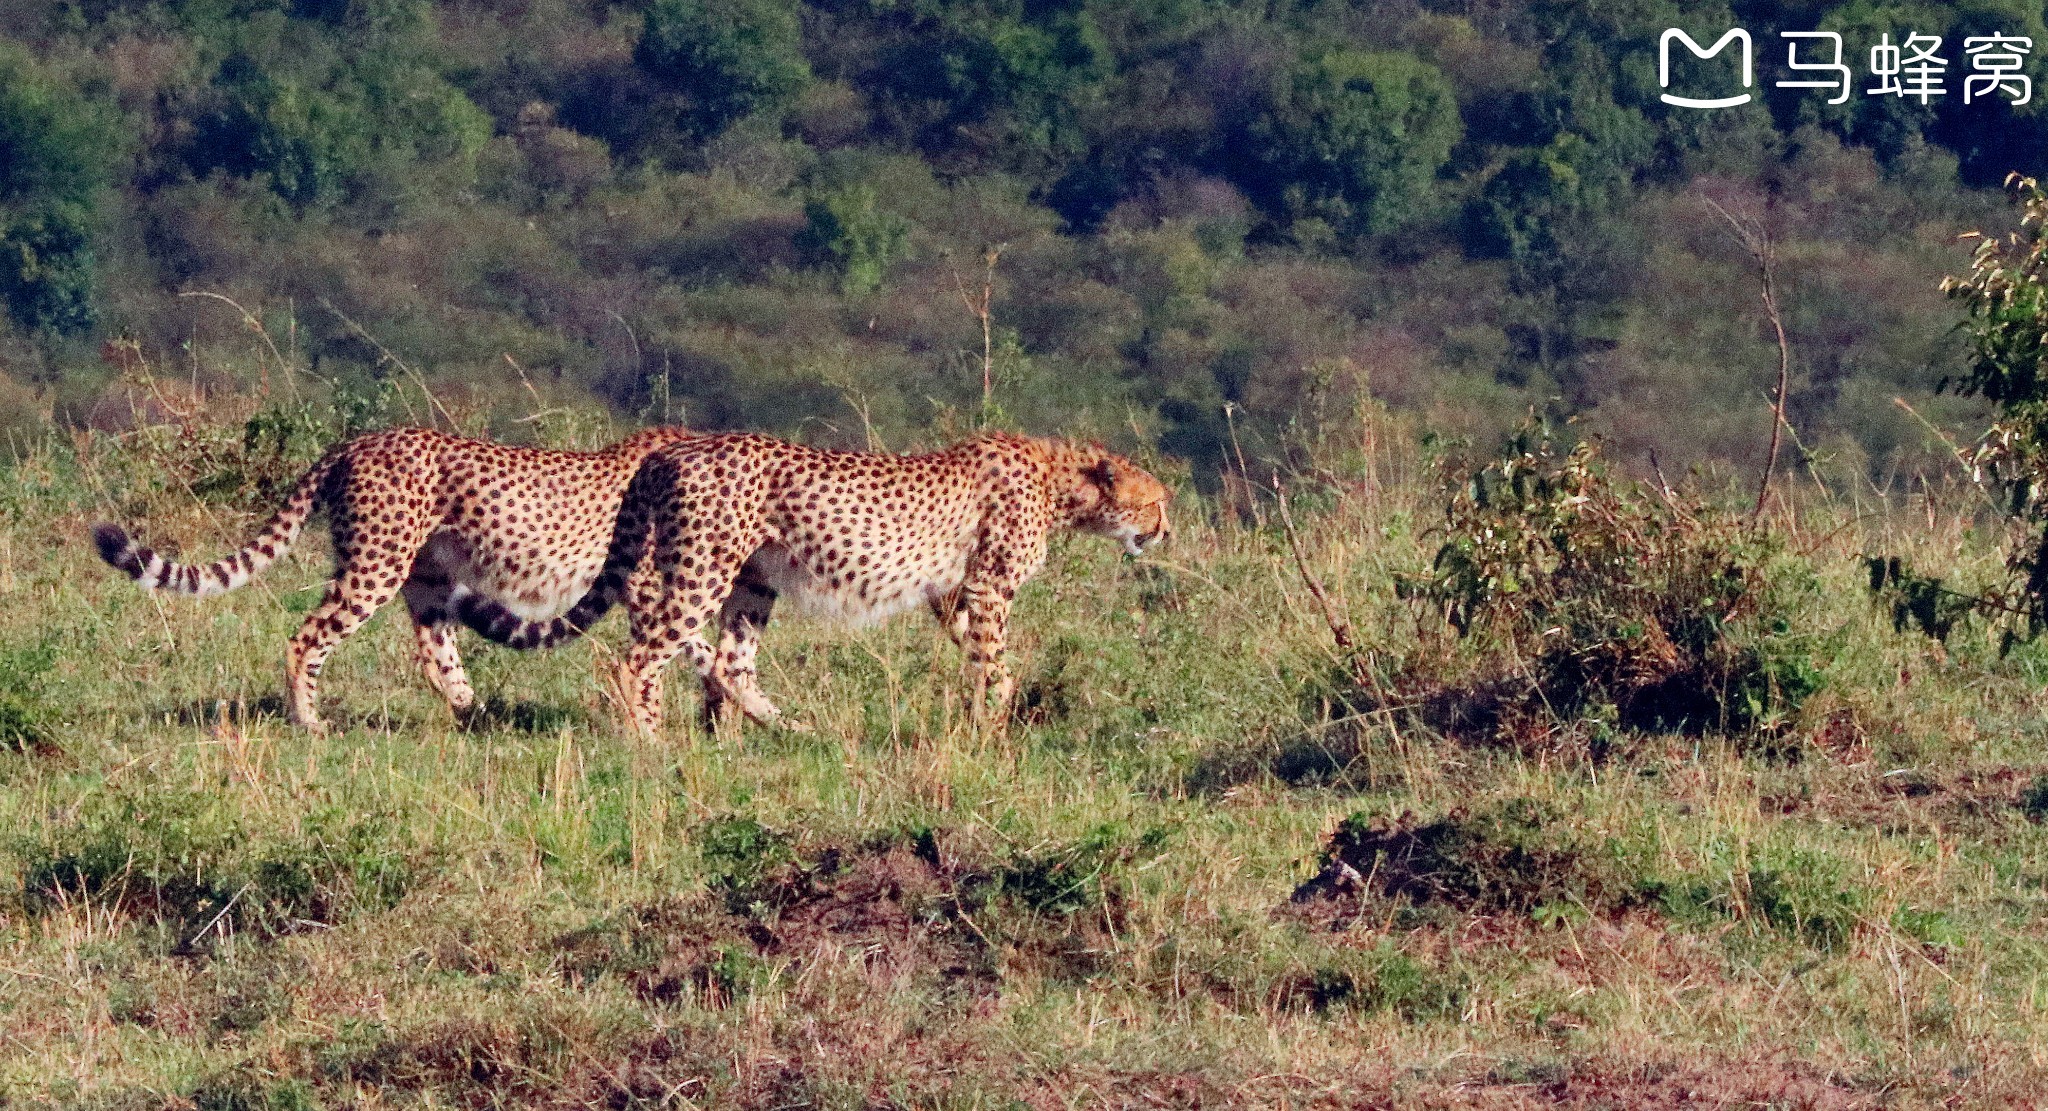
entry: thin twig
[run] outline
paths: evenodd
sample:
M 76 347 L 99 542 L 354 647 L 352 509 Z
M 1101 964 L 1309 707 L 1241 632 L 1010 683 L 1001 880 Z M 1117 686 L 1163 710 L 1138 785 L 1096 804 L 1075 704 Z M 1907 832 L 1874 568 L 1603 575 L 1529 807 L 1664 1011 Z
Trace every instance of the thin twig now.
M 985 270 L 984 279 L 978 294 L 970 294 L 958 270 L 950 267 L 957 292 L 964 306 L 980 323 L 982 334 L 982 409 L 985 416 L 991 403 L 993 384 L 992 309 L 994 275 L 1001 254 L 1007 244 L 998 244 L 984 249 Z
M 442 404 L 417 371 L 391 351 L 366 329 L 336 307 L 330 300 L 323 298 L 320 304 L 339 319 L 357 336 L 374 347 L 383 359 L 395 365 L 412 380 L 421 391 L 440 418 L 446 421 L 451 432 L 461 433 L 460 425 Z
M 1337 647 L 1343 655 L 1359 686 L 1363 688 L 1371 685 L 1351 626 L 1329 597 L 1322 583 L 1309 567 L 1288 507 L 1285 489 L 1276 472 L 1271 481 L 1281 522 L 1298 572 L 1308 591 L 1318 604 Z
M 1775 275 L 1775 247 L 1767 220 L 1773 202 L 1767 197 L 1765 219 L 1747 224 L 1710 197 L 1702 195 L 1702 200 L 1728 224 L 1738 241 L 1756 264 L 1761 287 L 1761 300 L 1766 318 L 1772 327 L 1779 355 L 1777 380 L 1772 399 L 1772 424 L 1769 445 L 1751 517 L 1752 524 L 1760 518 L 1767 505 L 1786 423 L 1785 411 L 1789 381 L 1790 349 L 1777 298 Z

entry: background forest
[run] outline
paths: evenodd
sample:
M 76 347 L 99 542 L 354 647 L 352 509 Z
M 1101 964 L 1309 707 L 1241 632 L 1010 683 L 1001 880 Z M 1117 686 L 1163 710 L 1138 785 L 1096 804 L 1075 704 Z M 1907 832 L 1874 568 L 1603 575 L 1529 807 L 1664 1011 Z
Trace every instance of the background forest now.
M 10 0 L 0 23 L 0 421 L 123 424 L 135 418 L 115 379 L 137 360 L 204 388 L 257 386 L 258 321 L 363 425 L 388 421 L 402 367 L 479 408 L 600 400 L 622 415 L 798 433 L 827 444 L 899 435 L 982 405 L 985 252 L 997 246 L 988 348 L 996 404 L 1012 424 L 1150 441 L 1213 482 L 1233 422 L 1248 455 L 1269 458 L 1361 391 L 1466 435 L 1498 428 L 1553 397 L 1632 461 L 1755 463 L 1766 441 L 1777 353 L 1760 313 L 1755 263 L 1721 212 L 1770 233 L 1793 362 L 1790 419 L 1809 455 L 1876 475 L 1915 466 L 1927 436 L 1894 396 L 1941 424 L 1944 401 L 1927 396 L 1958 359 L 1937 280 L 1964 260 L 1956 232 L 2006 220 L 1994 188 L 2010 170 L 2039 171 L 2048 118 L 2033 105 L 1866 96 L 1868 42 L 1941 34 L 1959 87 L 1963 36 L 1997 31 L 2048 44 L 2038 3 L 1688 3 L 1665 0 L 1397 0 L 1351 3 L 645 0 Z M 1656 35 L 1675 25 L 1706 41 L 1737 25 L 1757 38 L 1759 99 L 1737 110 L 1671 109 L 1657 102 Z M 1857 93 L 1837 108 L 1826 93 L 1780 89 L 1784 29 L 1842 31 Z

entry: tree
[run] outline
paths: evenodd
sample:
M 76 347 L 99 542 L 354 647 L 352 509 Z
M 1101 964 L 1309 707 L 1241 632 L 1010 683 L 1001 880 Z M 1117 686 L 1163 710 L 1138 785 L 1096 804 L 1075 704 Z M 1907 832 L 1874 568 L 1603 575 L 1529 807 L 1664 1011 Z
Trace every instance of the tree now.
M 2006 486 L 2016 527 L 2007 560 L 2017 585 L 1983 602 L 1992 612 L 2024 617 L 2024 631 L 2009 631 L 2007 642 L 2048 631 L 2048 374 L 2048 214 L 2048 195 L 2034 179 L 2014 176 L 2008 183 L 2022 209 L 2021 229 L 2004 238 L 1976 233 L 1979 242 L 1968 275 L 1944 279 L 1942 290 L 1963 304 L 1969 317 L 1962 327 L 1970 346 L 1969 368 L 1957 387 L 1963 395 L 1980 395 L 1996 406 L 1997 418 L 1979 442 L 1973 462 L 1980 471 Z M 1890 578 L 1900 578 L 1894 566 Z
M 374 167 L 403 177 L 415 166 L 452 166 L 464 176 L 490 135 L 490 119 L 456 88 L 426 68 L 367 52 L 348 65 L 297 70 L 281 59 L 265 64 L 244 53 L 228 60 L 215 82 L 222 99 L 217 110 L 201 122 L 193 149 L 194 168 L 265 177 L 275 192 L 300 210 L 351 196 Z
M 116 138 L 98 107 L 42 72 L 22 53 L 0 48 L 0 300 L 14 321 L 34 331 L 71 335 L 95 324 L 92 234 L 99 199 L 111 179 Z
M 806 203 L 807 224 L 798 244 L 814 261 L 831 265 L 839 271 L 842 292 L 862 294 L 878 288 L 890 263 L 903 252 L 909 226 L 901 217 L 877 209 L 875 191 L 866 184 L 824 193 Z
M 684 125 L 701 137 L 713 136 L 744 116 L 785 108 L 808 81 L 811 73 L 800 49 L 800 29 L 794 9 L 775 0 L 653 0 L 634 54 L 637 65 L 682 97 Z
M 1451 85 L 1438 69 L 1408 54 L 1335 50 L 1302 61 L 1284 76 L 1266 111 L 1252 127 L 1257 171 L 1243 185 L 1276 216 L 1292 221 L 1319 218 L 1342 233 L 1375 235 L 1395 232 L 1432 208 L 1437 194 L 1437 178 L 1463 131 Z

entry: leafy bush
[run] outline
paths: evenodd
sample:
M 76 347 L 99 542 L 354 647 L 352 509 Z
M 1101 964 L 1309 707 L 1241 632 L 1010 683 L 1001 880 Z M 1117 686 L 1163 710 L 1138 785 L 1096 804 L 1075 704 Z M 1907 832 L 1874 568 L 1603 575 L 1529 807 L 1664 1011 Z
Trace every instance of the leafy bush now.
M 751 817 L 740 815 L 708 821 L 697 829 L 696 840 L 708 887 L 723 894 L 732 913 L 746 913 L 758 899 L 761 892 L 778 871 L 798 861 L 794 840 L 787 833 L 771 829 Z
M 1267 113 L 1253 128 L 1266 172 L 1247 183 L 1264 190 L 1267 205 L 1291 220 L 1315 218 L 1349 234 L 1390 233 L 1425 211 L 1436 192 L 1436 178 L 1462 134 L 1454 90 L 1439 71 L 1411 55 L 1338 50 L 1305 60 L 1288 74 Z
M 97 107 L 45 74 L 12 45 L 0 44 L 0 302 L 16 322 L 31 330 L 65 335 L 89 329 L 98 319 L 93 296 L 96 279 L 92 229 L 99 196 L 110 182 L 116 144 L 111 130 Z
M 877 209 L 874 189 L 863 185 L 827 192 L 808 201 L 805 210 L 807 225 L 797 244 L 814 262 L 831 266 L 839 273 L 842 292 L 865 293 L 878 289 L 890 264 L 901 255 L 907 242 L 908 225 L 902 218 Z
M 190 152 L 195 170 L 218 170 L 264 180 L 275 193 L 301 210 L 351 197 L 373 176 L 407 177 L 414 166 L 452 169 L 457 185 L 472 176 L 476 157 L 490 137 L 491 121 L 458 90 L 429 69 L 386 54 L 365 54 L 352 64 L 324 67 L 267 62 L 244 52 L 228 59 L 216 79 L 219 106 L 199 126 Z
M 1791 601 L 1805 577 L 1780 559 L 1776 539 L 1697 497 L 1649 491 L 1608 471 L 1591 441 L 1564 448 L 1539 421 L 1517 432 L 1503 456 L 1475 470 L 1451 493 L 1431 574 L 1401 581 L 1403 595 L 1481 648 L 1479 673 L 1445 681 L 1442 659 L 1426 650 L 1413 655 L 1398 684 L 1426 700 L 1450 694 L 1460 683 L 1482 706 L 1466 718 L 1506 726 L 1612 722 L 1639 728 L 1744 733 L 1774 728 L 1825 681 L 1804 640 L 1792 632 Z
M 2014 174 L 2007 183 L 2022 211 L 2019 229 L 2002 238 L 1979 232 L 1970 235 L 1979 240 L 1968 275 L 1943 279 L 1942 290 L 1965 306 L 1970 318 L 1961 328 L 1970 343 L 1969 371 L 1953 386 L 1964 396 L 1981 396 L 1996 406 L 1997 417 L 1980 439 L 1972 457 L 1979 474 L 2005 487 L 2011 519 L 2007 561 L 2009 581 L 1982 593 L 1952 591 L 1942 577 L 1916 573 L 1895 557 L 1869 558 L 1872 591 L 1892 603 L 1896 627 L 1914 626 L 1938 639 L 1945 639 L 1959 618 L 1970 612 L 1986 615 L 2002 627 L 2004 649 L 2048 631 L 2048 467 L 2048 378 L 2043 375 L 2044 356 L 2048 356 L 2048 196 L 2035 179 Z
M 655 0 L 649 8 L 634 58 L 641 67 L 683 96 L 685 123 L 700 136 L 714 135 L 742 117 L 788 105 L 809 79 L 809 68 L 799 48 L 799 26 L 794 10 L 771 0 Z

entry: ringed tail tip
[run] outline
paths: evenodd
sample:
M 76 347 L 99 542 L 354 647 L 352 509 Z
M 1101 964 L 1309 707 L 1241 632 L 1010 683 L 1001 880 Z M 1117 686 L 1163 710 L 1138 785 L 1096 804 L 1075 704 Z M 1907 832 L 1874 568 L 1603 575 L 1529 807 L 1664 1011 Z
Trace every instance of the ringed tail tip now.
M 95 546 L 99 555 L 106 563 L 132 576 L 137 575 L 141 569 L 133 551 L 133 547 L 127 533 L 118 525 L 103 522 L 93 526 L 92 533 Z

